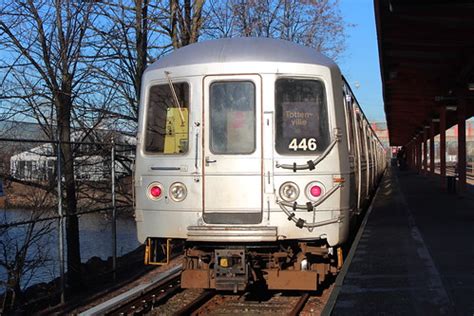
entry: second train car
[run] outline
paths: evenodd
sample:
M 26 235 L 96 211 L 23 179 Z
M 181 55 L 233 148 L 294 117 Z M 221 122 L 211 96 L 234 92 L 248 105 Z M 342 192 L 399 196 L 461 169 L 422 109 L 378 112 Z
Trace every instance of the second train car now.
M 269 289 L 316 290 L 330 273 L 336 273 L 342 264 L 341 246 L 346 243 L 354 220 L 366 204 L 386 165 L 384 150 L 335 63 L 313 49 L 287 41 L 263 38 L 236 38 L 201 42 L 176 50 L 149 66 L 143 75 L 135 174 L 136 219 L 139 240 L 146 243 L 146 263 L 154 263 L 160 244 L 175 240 L 184 240 L 185 249 L 181 287 L 186 288 L 209 288 L 238 291 L 244 290 L 250 283 L 263 282 Z

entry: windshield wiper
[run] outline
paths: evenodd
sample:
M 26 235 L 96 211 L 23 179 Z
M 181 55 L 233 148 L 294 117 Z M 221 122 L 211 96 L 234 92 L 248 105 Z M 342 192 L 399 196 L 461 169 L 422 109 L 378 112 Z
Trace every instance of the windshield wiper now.
M 181 125 L 184 126 L 185 120 L 182 112 L 182 108 L 179 102 L 173 83 L 171 79 L 170 74 L 168 71 L 164 71 L 166 77 L 168 81 L 169 86 L 171 90 L 175 104 L 176 107 L 178 107 L 181 120 Z

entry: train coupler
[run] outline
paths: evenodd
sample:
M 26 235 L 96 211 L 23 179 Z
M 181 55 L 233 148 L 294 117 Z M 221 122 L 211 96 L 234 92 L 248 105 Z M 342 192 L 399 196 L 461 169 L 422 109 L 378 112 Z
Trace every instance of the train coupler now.
M 231 248 L 227 249 L 215 249 L 215 263 L 214 267 L 215 277 L 215 284 L 216 290 L 232 291 L 234 292 L 243 291 L 247 287 L 248 281 L 248 266 L 246 260 L 246 253 L 244 248 Z
M 171 239 L 152 238 L 148 237 L 146 241 L 145 248 L 145 252 L 144 263 L 147 265 L 165 265 L 169 264 L 170 259 L 171 243 Z

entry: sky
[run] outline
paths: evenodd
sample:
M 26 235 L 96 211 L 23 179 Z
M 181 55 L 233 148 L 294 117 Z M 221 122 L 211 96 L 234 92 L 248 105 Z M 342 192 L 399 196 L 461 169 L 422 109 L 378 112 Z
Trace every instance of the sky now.
M 352 89 L 367 118 L 372 122 L 378 122 L 385 121 L 379 61 L 377 37 L 374 13 L 374 7 L 373 0 L 340 0 L 340 7 L 342 15 L 346 23 L 355 25 L 347 28 L 346 50 L 344 54 L 338 62 L 342 72 Z
M 343 18 L 346 23 L 355 25 L 351 27 L 347 27 L 346 33 L 348 36 L 346 40 L 346 49 L 343 55 L 339 59 L 338 63 L 344 76 L 345 76 L 351 87 L 365 114 L 371 122 L 378 122 L 385 121 L 385 115 L 383 107 L 382 90 L 381 86 L 379 62 L 373 0 L 339 0 L 340 8 Z

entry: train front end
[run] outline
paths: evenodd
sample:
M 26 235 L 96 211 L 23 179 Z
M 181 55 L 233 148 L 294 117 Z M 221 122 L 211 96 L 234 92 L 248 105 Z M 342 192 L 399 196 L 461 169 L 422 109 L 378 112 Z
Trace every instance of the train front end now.
M 264 39 L 235 39 L 201 43 L 179 50 L 150 67 L 145 74 L 142 92 L 135 176 L 136 217 L 139 240 L 147 243 L 146 263 L 158 263 L 158 253 L 164 248 L 169 250 L 169 240 L 185 241 L 182 287 L 239 291 L 254 283 L 261 283 L 272 289 L 299 289 L 316 290 L 329 273 L 335 273 L 342 263 L 340 247 L 348 237 L 350 210 L 349 191 L 351 186 L 345 131 L 340 72 L 334 63 L 310 49 L 289 42 Z M 248 49 L 244 52 L 238 52 L 242 44 Z

